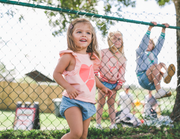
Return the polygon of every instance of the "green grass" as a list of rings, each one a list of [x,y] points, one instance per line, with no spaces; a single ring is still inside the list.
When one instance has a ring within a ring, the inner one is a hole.
[[[40,125],[41,129],[67,129],[68,127],[67,121],[64,118],[60,117],[56,117],[55,114],[47,113],[40,113]],[[9,129],[13,128],[13,124],[15,116],[15,111],[0,111],[0,130],[8,128]],[[110,125],[110,123],[109,119],[105,120],[102,120],[102,126],[105,127],[109,125]],[[95,127],[96,123],[95,119],[94,121],[93,119],[90,124],[90,127]],[[95,117],[95,116],[96,115],[92,116]]]
[[[41,129],[64,129],[68,128],[68,125],[65,119],[61,117],[56,117],[54,113],[40,113],[40,123]],[[0,111],[0,130],[8,128],[8,129],[13,128],[13,124],[15,116],[15,111]],[[171,112],[173,108],[175,100],[176,92],[173,92],[171,97],[167,98],[164,98],[159,100],[161,109],[161,113],[164,114],[169,115]],[[108,107],[107,102],[104,107],[103,117],[101,122],[103,127],[108,127],[110,124],[109,115],[107,111],[108,109]],[[140,101],[144,100],[144,96],[147,95],[147,91],[141,91],[137,90],[133,91],[132,90],[130,91],[135,97],[136,100],[136,96]],[[137,117],[141,119],[142,117],[141,113],[140,113],[142,110],[142,106],[136,107],[137,114],[136,112],[136,117]],[[90,124],[90,127],[95,127],[96,123],[96,119],[95,121],[96,115],[93,115],[93,117]],[[117,94],[116,101],[118,100],[118,94],[124,90],[120,90]],[[115,103],[115,108],[117,107]],[[154,91],[153,93],[155,93]],[[96,97],[97,99],[97,96]],[[119,108],[118,109],[119,111]]]
[[[12,128],[13,127],[12,123],[14,122],[15,112],[9,111],[0,111],[0,118],[1,116],[0,121],[0,129],[3,128],[7,127]]]
[[[63,129],[68,127],[67,124],[66,120],[64,118],[56,117],[55,114],[45,113],[40,113],[40,125],[42,129],[51,128]],[[0,111],[0,130],[6,128],[13,128],[13,124],[15,116],[15,111]]]

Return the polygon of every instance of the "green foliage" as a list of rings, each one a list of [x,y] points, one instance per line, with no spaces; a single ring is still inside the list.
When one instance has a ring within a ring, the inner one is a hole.
[[[80,17],[80,15],[76,14],[69,14],[61,12],[45,11],[45,13],[49,20],[49,25],[55,28],[55,31],[52,33],[54,37],[61,34],[67,30],[67,23],[69,23],[74,19]],[[64,9],[69,9],[77,11],[87,12],[97,14],[99,14],[99,12],[97,9],[98,0],[85,0],[87,1],[81,0],[75,0],[77,1],[71,0],[58,0],[58,4],[56,4],[56,6]],[[111,13],[112,8],[117,8],[117,10],[116,14],[120,17],[122,16],[117,12],[121,11],[121,7],[122,5],[127,6],[135,7],[135,0],[119,0],[115,1],[103,0],[104,4],[104,15],[110,15]],[[96,24],[97,28],[101,31],[103,37],[104,36],[105,36],[109,27],[109,26],[114,25],[114,23],[113,21],[105,20],[105,19],[103,20],[90,17],[86,17],[88,18],[93,22]],[[53,4],[51,1],[47,0],[48,1],[44,0],[49,4]]]
[[[159,6],[165,6],[166,2],[167,4],[171,2],[171,0],[155,0]],[[146,0],[144,1],[149,1],[147,0]]]

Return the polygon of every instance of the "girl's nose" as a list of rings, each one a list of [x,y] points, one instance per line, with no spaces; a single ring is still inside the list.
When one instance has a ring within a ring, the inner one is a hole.
[[[82,36],[86,36],[86,33],[84,32],[83,31]]]

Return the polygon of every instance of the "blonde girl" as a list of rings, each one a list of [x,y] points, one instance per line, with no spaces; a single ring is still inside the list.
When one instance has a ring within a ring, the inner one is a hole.
[[[60,107],[60,114],[66,119],[70,129],[70,132],[64,135],[61,139],[85,139],[87,138],[89,123],[90,125],[91,116],[95,114],[96,110],[94,105],[95,103],[95,99],[96,87],[98,87],[101,91],[107,95],[111,95],[112,94],[111,90],[110,90],[103,85],[94,74],[94,70],[96,70],[98,66],[99,62],[99,55],[97,50],[98,48],[96,36],[94,29],[92,25],[89,20],[82,18],[78,18],[71,22],[68,28],[67,35],[67,40],[68,50],[60,51],[60,58],[58,63],[54,71],[53,76],[55,80],[58,84],[64,88],[62,100]]]
[[[103,84],[108,88],[112,90],[113,94],[111,97],[109,95],[107,99],[108,109],[110,120],[111,122],[110,129],[115,128],[117,128],[117,125],[115,123],[115,110],[114,105],[117,91],[122,88],[123,83],[125,83],[125,78],[124,80],[126,65],[126,59],[124,53],[123,37],[121,32],[120,31],[116,31],[114,32],[110,32],[108,35],[108,39],[107,39],[109,47],[110,48],[104,49],[102,49],[101,52],[102,57],[101,58],[101,62],[99,68],[99,77],[102,83]],[[96,117],[96,124],[97,122],[96,128],[102,128],[101,123],[103,108],[105,103],[106,97],[101,90],[98,90],[97,110]]]

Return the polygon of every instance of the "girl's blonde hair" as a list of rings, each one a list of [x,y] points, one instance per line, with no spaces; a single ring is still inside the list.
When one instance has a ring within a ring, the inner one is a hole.
[[[89,24],[89,25],[91,29],[92,36],[92,40],[89,46],[88,47],[86,52],[89,53],[90,53],[90,59],[94,59],[92,57],[94,52],[100,59],[100,56],[98,52],[98,46],[96,34],[94,28],[90,22],[90,21],[84,18],[77,18],[71,22],[68,28],[67,35],[67,41],[68,49],[69,49],[75,52],[81,49],[82,48],[79,48],[75,45],[72,34],[73,34],[73,32],[75,28],[74,28],[76,24],[81,23],[85,23]]]
[[[153,46],[152,51],[155,47],[155,44],[153,40],[154,39],[150,39],[151,43],[152,41]]]
[[[107,40],[108,41],[109,49],[115,56],[115,54],[116,52],[121,53],[123,56],[124,54],[124,49],[123,40],[123,36],[121,32],[119,31],[112,31],[114,32],[109,32]],[[116,48],[111,39],[115,34],[118,34],[116,33],[120,34],[122,42],[122,46],[120,48]]]

